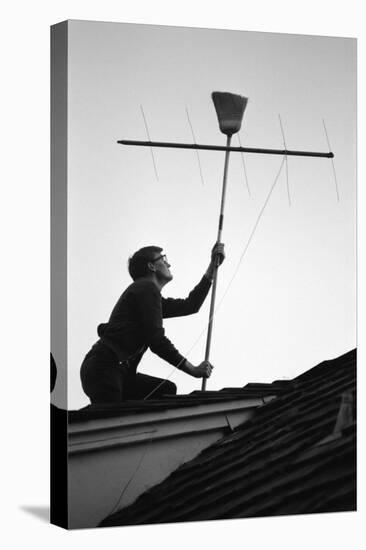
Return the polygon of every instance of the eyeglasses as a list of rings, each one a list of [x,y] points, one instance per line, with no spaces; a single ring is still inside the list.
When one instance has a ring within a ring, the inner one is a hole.
[[[150,261],[153,263],[157,262],[159,260],[163,260],[163,262],[167,264],[169,263],[166,255],[165,254],[160,256],[159,256],[156,258]]]

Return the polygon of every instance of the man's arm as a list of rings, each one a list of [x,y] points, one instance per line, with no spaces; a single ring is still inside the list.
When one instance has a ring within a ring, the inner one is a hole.
[[[213,367],[209,362],[205,361],[197,366],[192,365],[189,361],[180,354],[169,339],[165,336],[165,332],[162,326],[161,297],[160,293],[154,283],[147,285],[136,297],[136,304],[143,327],[146,344],[150,347],[151,351],[182,371],[196,378],[210,377]]]
[[[181,365],[177,367],[181,370],[186,373],[194,377],[199,378],[209,378],[211,374],[214,367],[213,367],[209,361],[204,361],[199,364],[201,365],[196,366],[192,365],[188,360],[184,360],[186,361]]]
[[[224,251],[224,245],[215,243],[211,253],[211,261],[204,275],[201,280],[185,299],[162,298],[162,314],[163,318],[182,316],[189,315],[198,312],[204,301],[209,291],[213,279],[214,273],[217,268],[222,262],[225,256]]]
[[[206,297],[211,286],[211,279],[205,275],[185,299],[162,298],[162,314],[163,318],[175,317],[189,315],[198,312]]]

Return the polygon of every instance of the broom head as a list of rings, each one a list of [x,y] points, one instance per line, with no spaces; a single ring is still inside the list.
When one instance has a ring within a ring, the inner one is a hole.
[[[248,98],[235,94],[224,92],[213,92],[212,96],[218,119],[221,132],[227,135],[231,135],[240,131],[243,115],[247,104]]]

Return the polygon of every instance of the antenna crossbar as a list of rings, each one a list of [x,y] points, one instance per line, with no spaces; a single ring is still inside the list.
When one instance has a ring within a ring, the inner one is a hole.
[[[279,155],[298,156],[313,157],[330,158],[334,158],[334,152],[324,152],[302,151],[282,149],[274,149],[260,148],[227,146],[211,145],[179,143],[169,142],[142,141],[130,140],[118,140],[117,144],[127,145],[153,147],[172,148],[202,150],[225,151],[235,152]]]

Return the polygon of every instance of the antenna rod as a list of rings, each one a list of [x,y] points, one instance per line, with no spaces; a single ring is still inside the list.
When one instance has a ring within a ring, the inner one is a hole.
[[[282,149],[283,150],[275,149],[240,147],[236,147],[213,145],[192,144],[168,142],[138,141],[132,140],[118,140],[117,144],[127,145],[170,148],[191,149],[237,152],[267,154],[280,155],[313,157],[330,158],[334,158],[334,152],[323,152],[301,151]]]
[[[222,193],[219,222],[217,239],[217,243],[221,243],[221,238],[224,219],[224,210],[226,194],[227,177],[229,160],[230,150],[231,135],[227,135],[227,148],[226,148],[224,169]],[[218,270],[218,266],[216,264],[213,275],[213,282],[210,307],[208,328],[205,355],[205,361],[209,360],[212,333],[215,304]],[[206,390],[207,378],[202,378],[202,391]]]

